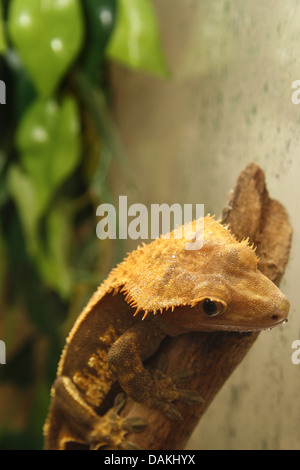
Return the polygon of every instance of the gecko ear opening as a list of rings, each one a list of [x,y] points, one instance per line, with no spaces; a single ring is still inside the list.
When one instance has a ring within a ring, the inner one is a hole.
[[[218,315],[224,312],[225,308],[225,305],[222,303],[218,301],[209,299],[210,298],[206,298],[202,303],[202,308],[204,313],[210,317]]]

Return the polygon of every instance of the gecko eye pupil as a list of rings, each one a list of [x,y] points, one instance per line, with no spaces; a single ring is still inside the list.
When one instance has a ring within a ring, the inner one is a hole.
[[[217,303],[209,299],[205,299],[203,303],[203,310],[207,315],[212,316],[216,315],[219,311],[219,309]]]

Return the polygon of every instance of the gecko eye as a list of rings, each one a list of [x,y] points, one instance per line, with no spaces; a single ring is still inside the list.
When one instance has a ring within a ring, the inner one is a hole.
[[[203,311],[209,316],[214,316],[220,314],[224,310],[224,306],[219,302],[215,301],[213,301],[207,298],[203,302]]]

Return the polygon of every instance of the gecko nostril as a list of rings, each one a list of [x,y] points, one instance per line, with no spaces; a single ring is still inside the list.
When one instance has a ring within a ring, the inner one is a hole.
[[[272,320],[275,321],[280,320],[280,316],[276,314],[273,314],[271,317]]]

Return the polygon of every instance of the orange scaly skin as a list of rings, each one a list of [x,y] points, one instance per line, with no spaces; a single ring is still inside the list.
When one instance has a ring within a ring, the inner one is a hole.
[[[49,416],[45,426],[45,448],[50,449],[65,449],[72,442],[82,443],[92,449],[108,446],[115,448],[131,448],[125,437],[127,432],[137,431],[141,423],[122,419],[116,413],[118,406],[108,411],[111,398],[115,394],[114,385],[116,381],[130,397],[148,406],[159,408],[171,419],[179,419],[180,415],[173,404],[175,399],[183,399],[190,403],[198,399],[195,393],[177,389],[170,379],[162,374],[152,374],[144,368],[143,361],[153,355],[166,335],[173,336],[193,331],[241,331],[271,328],[285,321],[289,310],[289,302],[277,287],[257,269],[258,260],[253,249],[246,241],[238,242],[229,230],[208,215],[204,220],[204,243],[201,249],[187,250],[187,244],[195,234],[196,222],[186,224],[183,238],[175,238],[180,228],[172,232],[169,237],[163,237],[137,249],[115,268],[95,293],[77,320],[69,336],[60,361],[56,380],[52,389],[52,401]]]

